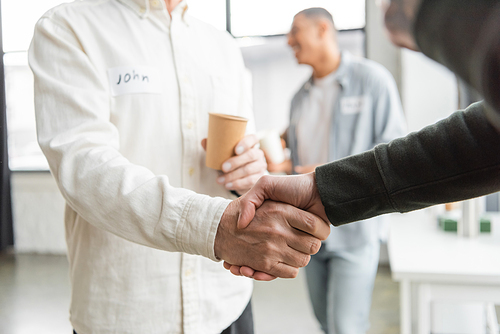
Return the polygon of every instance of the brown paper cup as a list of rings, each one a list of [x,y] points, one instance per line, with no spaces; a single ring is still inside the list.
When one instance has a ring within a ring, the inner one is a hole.
[[[228,159],[233,156],[235,147],[240,140],[244,137],[248,120],[247,118],[223,114],[209,113],[209,125],[207,143],[206,166],[218,170],[222,170],[222,164]]]

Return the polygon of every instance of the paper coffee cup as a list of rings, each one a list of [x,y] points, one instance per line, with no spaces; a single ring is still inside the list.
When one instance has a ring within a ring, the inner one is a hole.
[[[278,164],[284,162],[285,158],[284,150],[282,146],[280,134],[275,130],[265,130],[260,135],[260,148],[266,152],[267,157],[271,163]]]
[[[235,155],[234,151],[235,147],[238,143],[245,135],[248,119],[242,117],[224,114],[210,113],[209,116],[209,125],[207,141],[206,166],[218,170],[222,170],[222,165],[226,160]]]

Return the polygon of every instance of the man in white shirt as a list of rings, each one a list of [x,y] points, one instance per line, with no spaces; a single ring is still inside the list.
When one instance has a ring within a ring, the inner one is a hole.
[[[388,71],[380,65],[366,59],[355,57],[347,52],[341,52],[337,43],[335,28],[331,14],[323,8],[311,8],[298,13],[295,17],[287,41],[293,49],[298,62],[312,66],[313,75],[296,94],[291,102],[290,122],[285,138],[291,153],[291,165],[295,173],[311,173],[317,166],[369,150],[378,144],[403,136],[406,128],[402,107],[394,80]],[[330,236],[323,244],[318,254],[314,255],[306,269],[308,288],[315,314],[324,331],[329,334],[365,333],[369,326],[369,315],[373,285],[378,265],[379,251],[380,221],[373,219],[339,227],[333,227]],[[270,166],[270,170],[276,170],[277,166]]]
[[[84,0],[58,6],[47,13],[37,23],[29,55],[30,64],[35,76],[35,99],[38,139],[60,190],[67,202],[65,222],[72,289],[70,319],[76,333],[253,333],[249,303],[252,290],[252,281],[228,274],[216,260],[224,259],[231,263],[244,264],[285,277],[293,277],[319,248],[319,238],[327,238],[329,227],[315,216],[284,204],[269,202],[257,211],[254,221],[248,228],[238,230],[239,200],[229,201],[230,189],[243,194],[265,171],[266,165],[252,135],[245,137],[235,149],[237,156],[227,161],[222,180],[218,172],[205,167],[202,139],[206,137],[209,111],[249,117],[249,133],[254,130],[249,86],[240,51],[230,36],[189,16],[187,2],[178,0]]]

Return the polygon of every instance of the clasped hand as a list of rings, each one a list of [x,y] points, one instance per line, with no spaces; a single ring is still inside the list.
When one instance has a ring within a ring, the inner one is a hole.
[[[215,241],[215,253],[217,257],[225,261],[224,266],[236,275],[242,275],[259,280],[271,280],[277,277],[288,278],[293,278],[297,276],[299,268],[307,265],[310,259],[310,255],[317,253],[321,245],[321,240],[325,240],[330,232],[330,227],[316,187],[314,172],[305,175],[284,177],[274,176],[263,176],[250,191],[243,196],[229,204],[222,217],[218,229]]]

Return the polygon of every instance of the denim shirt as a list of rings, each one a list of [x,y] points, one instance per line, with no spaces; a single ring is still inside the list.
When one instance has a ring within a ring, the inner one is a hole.
[[[406,123],[399,95],[395,81],[389,71],[379,64],[367,59],[356,57],[347,52],[341,52],[341,62],[335,74],[340,89],[337,100],[333,105],[329,137],[328,162],[337,160],[372,149],[378,144],[387,142],[406,134]],[[333,228],[326,244],[329,250],[343,249],[360,246],[370,242],[377,242],[381,234],[381,217]],[[291,151],[292,164],[295,166],[299,164],[297,137],[297,125],[303,112],[307,112],[305,102],[311,97],[310,90],[313,80],[312,76],[296,94],[291,102],[290,123],[287,133],[288,145]]]

